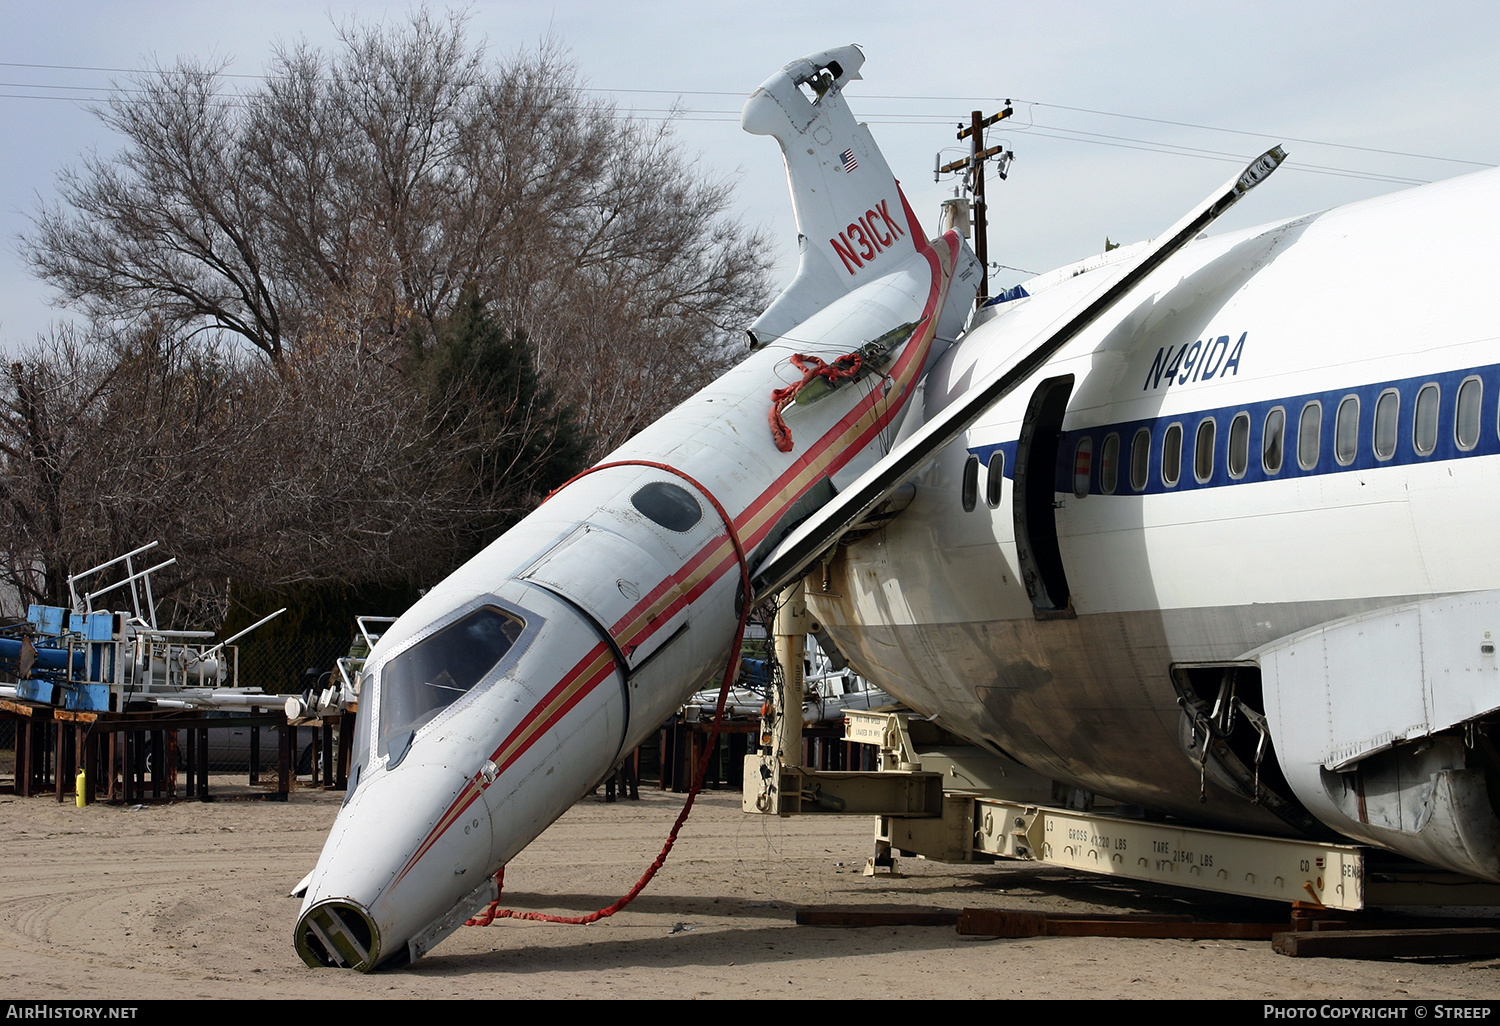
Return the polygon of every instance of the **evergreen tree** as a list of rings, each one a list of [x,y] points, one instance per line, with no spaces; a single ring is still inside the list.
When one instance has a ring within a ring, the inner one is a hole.
[[[419,334],[414,342],[411,375],[426,397],[427,413],[439,435],[470,454],[466,462],[473,514],[455,528],[468,532],[470,556],[531,510],[547,494],[586,466],[590,441],[577,427],[572,409],[558,401],[552,389],[542,382],[524,332],[503,327],[489,312],[472,282],[465,286],[452,312],[429,341]]]

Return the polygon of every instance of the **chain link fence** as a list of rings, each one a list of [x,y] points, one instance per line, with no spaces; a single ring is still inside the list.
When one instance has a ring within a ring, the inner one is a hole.
[[[238,657],[240,687],[258,687],[269,694],[298,694],[306,690],[327,687],[335,674],[337,660],[348,655],[353,640],[351,636],[298,636],[258,640],[251,637],[240,643]]]

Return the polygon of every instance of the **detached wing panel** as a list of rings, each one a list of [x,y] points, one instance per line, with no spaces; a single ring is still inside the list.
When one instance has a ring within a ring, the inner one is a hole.
[[[758,597],[773,593],[795,579],[806,567],[842,535],[909,480],[938,451],[955,441],[988,409],[1046,364],[1060,349],[1100,317],[1268,175],[1286,158],[1280,146],[1259,157],[1144,250],[1136,264],[1122,277],[1086,296],[1033,339],[1019,360],[984,380],[903,441],[888,455],[787,536],[755,572],[755,589]]]

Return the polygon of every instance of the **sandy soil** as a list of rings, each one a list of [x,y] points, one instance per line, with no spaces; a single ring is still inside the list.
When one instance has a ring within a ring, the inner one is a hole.
[[[1254,918],[1258,907],[1246,903],[1118,883],[1022,864],[955,866],[902,859],[899,878],[861,876],[872,847],[869,818],[778,820],[743,815],[735,794],[702,797],[667,866],[637,902],[612,919],[585,928],[504,920],[485,928],[464,928],[408,970],[368,975],[305,968],[292,949],[291,934],[299,903],[286,892],[312,866],[342,796],[303,790],[286,803],[239,802],[79,809],[44,798],[0,797],[0,994],[11,999],[665,997],[923,998],[1493,998],[1500,995],[1500,960],[1360,962],[1279,957],[1266,942],[1046,938],[1017,940],[972,939],[942,927],[839,929],[795,926],[794,908],[812,906],[1190,911],[1205,917]],[[584,800],[507,869],[507,904],[579,915],[608,903],[630,886],[658,848],[682,800],[651,789],[633,804]]]

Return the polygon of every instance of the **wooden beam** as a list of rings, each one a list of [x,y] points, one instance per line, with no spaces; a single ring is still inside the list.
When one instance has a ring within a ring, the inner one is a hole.
[[[959,922],[960,912],[949,910],[896,909],[857,909],[817,908],[813,909],[797,909],[795,921],[797,925],[814,926],[859,927],[915,926],[953,926]]]
[[[1268,939],[1275,933],[1286,930],[1285,924],[1197,922],[1187,915],[1049,913],[1025,910],[983,909],[964,909],[958,925],[959,934],[999,937],[1070,936],[1099,936],[1153,938],[1213,938]]]
[[[1500,929],[1490,927],[1476,928],[1453,928],[1364,930],[1321,930],[1302,932],[1278,932],[1272,938],[1272,948],[1278,953],[1294,957],[1316,957],[1370,959],[1410,956],[1492,956],[1500,954]]]

